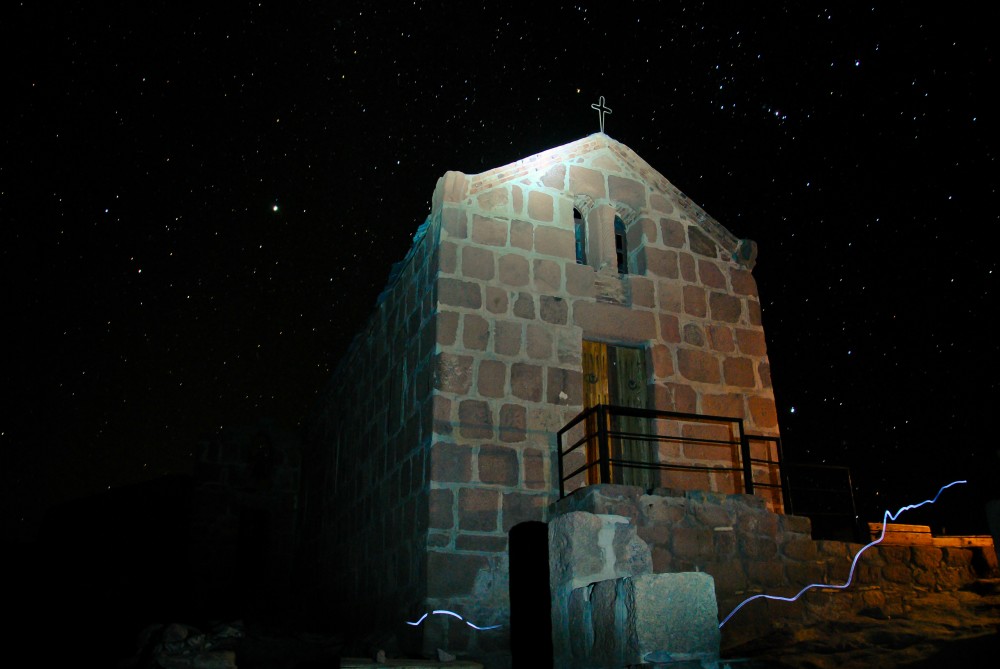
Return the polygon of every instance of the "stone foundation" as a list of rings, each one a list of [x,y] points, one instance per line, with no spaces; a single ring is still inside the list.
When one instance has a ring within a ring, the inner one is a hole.
[[[649,495],[634,486],[596,485],[584,488],[552,505],[552,516],[583,511],[627,518],[648,546],[654,573],[704,572],[714,577],[719,621],[747,598],[759,593],[790,597],[811,583],[843,584],[847,581],[852,559],[864,545],[836,541],[812,540],[810,519],[768,512],[763,499],[746,495],[721,495],[707,492],[658,490]],[[729,647],[766,633],[776,625],[793,626],[865,611],[880,617],[903,615],[915,599],[934,593],[955,591],[977,580],[971,548],[923,546],[875,546],[861,555],[851,587],[841,590],[826,588],[812,589],[794,603],[758,599],[747,604],[722,628],[722,646]]]
[[[554,665],[556,669],[578,669],[590,667],[623,667],[649,663],[656,665],[679,661],[696,661],[706,666],[715,666],[719,653],[719,636],[713,579],[705,573],[653,574],[649,546],[637,536],[635,525],[622,516],[571,512],[554,519],[549,526],[550,582]]]

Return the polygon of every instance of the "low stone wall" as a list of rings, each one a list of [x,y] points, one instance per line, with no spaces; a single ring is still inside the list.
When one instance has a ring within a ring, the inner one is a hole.
[[[705,572],[714,577],[720,621],[747,598],[759,593],[789,597],[811,583],[842,584],[847,582],[853,557],[864,545],[835,541],[813,540],[808,518],[775,514],[767,510],[761,497],[659,489],[648,495],[638,487],[593,484],[553,504],[550,518],[576,511],[627,517],[650,548],[655,573]],[[794,603],[760,599],[747,604],[723,628],[722,644],[724,648],[764,634],[778,624],[792,626],[862,611],[881,618],[904,614],[914,599],[932,592],[954,591],[976,580],[972,549],[928,546],[875,546],[861,555],[851,587],[844,589],[822,588],[812,589]]]

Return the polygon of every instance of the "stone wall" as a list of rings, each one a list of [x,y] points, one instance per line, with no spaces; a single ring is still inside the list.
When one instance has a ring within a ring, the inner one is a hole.
[[[645,353],[647,407],[743,418],[749,431],[776,436],[777,424],[756,286],[748,266],[733,259],[740,243],[629,149],[602,135],[597,135],[476,176],[449,171],[437,184],[431,212],[441,220],[438,274],[428,549],[428,608],[452,608],[482,624],[507,624],[506,532],[518,522],[543,519],[556,490],[555,433],[583,410],[582,340],[638,347]],[[426,632],[425,650],[443,647],[482,658],[505,646],[503,635],[475,635],[459,622],[446,620]],[[733,450],[663,442],[659,460],[714,466],[737,466]],[[663,473],[671,487],[733,491],[742,485],[738,475],[717,471]],[[620,275],[615,260],[614,220],[617,215],[627,226],[629,273]],[[576,262],[574,207],[584,216],[588,239],[587,265]],[[764,446],[754,456],[769,455]]]
[[[427,225],[419,231],[412,251],[394,273],[375,313],[340,364],[309,422],[304,461],[303,565],[319,565],[314,578],[302,572],[319,602],[351,602],[352,622],[418,636],[425,655],[442,649],[503,665],[510,644],[506,632],[478,635],[460,621],[443,615],[415,630],[399,626],[433,608],[453,609],[480,626],[509,623],[507,531],[520,521],[544,520],[558,489],[555,433],[583,410],[583,340],[642,350],[647,407],[744,419],[748,431],[776,437],[778,430],[756,285],[751,273],[756,246],[733,236],[628,148],[600,133],[477,176],[448,171],[437,184]],[[662,442],[659,460],[729,467],[737,464],[733,451]],[[664,473],[663,485],[728,492],[742,488],[738,473],[714,471]],[[619,273],[615,247],[615,217],[626,225],[628,273]],[[574,209],[582,214],[588,240],[586,264],[576,259]],[[759,444],[754,457],[774,456]],[[682,427],[689,435],[704,428]]]
[[[429,459],[431,436],[431,363],[434,358],[436,242],[439,221],[429,219],[415,235],[413,246],[404,260],[397,264],[369,322],[358,334],[327,385],[307,423],[303,471],[305,479],[303,540],[300,553],[302,592],[313,597],[319,614],[340,615],[349,629],[412,631],[412,638],[398,640],[402,647],[419,646],[418,631],[401,624],[423,610],[425,594]]]
[[[852,559],[863,545],[836,541],[812,540],[808,518],[776,514],[766,510],[764,500],[755,496],[714,494],[709,492],[657,490],[652,495],[630,486],[601,485],[584,488],[553,505],[553,516],[578,511],[623,516],[636,525],[638,535],[650,545],[654,573],[703,571],[714,577],[720,621],[749,596],[761,593],[789,597],[811,583],[843,584],[847,581]],[[795,603],[759,600],[747,604],[723,628],[723,646],[734,645],[770,631],[775,624],[792,625],[835,617],[841,613],[866,611],[879,616],[896,616],[907,611],[913,599],[933,592],[954,591],[974,581],[973,550],[962,548],[875,546],[861,555],[852,586],[844,590],[813,589]]]

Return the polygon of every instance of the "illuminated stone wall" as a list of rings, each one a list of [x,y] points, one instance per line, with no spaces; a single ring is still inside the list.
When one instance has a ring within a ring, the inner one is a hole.
[[[774,436],[778,429],[756,286],[751,273],[757,247],[733,236],[627,147],[597,134],[477,176],[448,171],[437,183],[428,222],[329,385],[310,424],[304,463],[304,564],[320,564],[318,600],[356,606],[351,621],[387,630],[431,655],[439,648],[501,667],[509,661],[507,530],[525,520],[546,520],[547,506],[557,498],[556,432],[583,409],[583,340],[640,349],[646,368],[645,393],[651,408],[743,418],[749,431]],[[670,487],[732,492],[740,483],[728,472],[673,473]],[[739,464],[706,448],[673,444],[661,447],[660,460],[728,466]],[[453,617],[433,616],[416,629],[403,625],[431,609],[453,610],[479,625],[503,625],[499,632],[479,633]],[[628,273],[619,272],[615,235],[616,216],[625,226]],[[576,259],[574,209],[581,214],[587,237],[585,264]]]
[[[751,271],[755,246],[740,242],[625,146],[603,135],[594,136],[476,176],[449,171],[438,183],[431,210],[441,221],[438,274],[428,550],[428,608],[451,608],[481,625],[504,624],[502,632],[478,633],[456,620],[442,617],[426,630],[425,649],[444,648],[486,659],[508,645],[507,530],[524,520],[545,520],[547,505],[557,497],[556,431],[583,410],[582,343],[584,339],[641,348],[646,358],[648,406],[660,409],[744,418],[748,431],[776,436],[777,423],[756,287]],[[670,487],[734,492],[738,483],[729,472],[673,473]],[[733,466],[733,459],[719,461],[708,448],[670,444],[660,456],[678,462]],[[620,274],[615,260],[614,217],[627,224],[628,274]],[[588,240],[587,263],[577,263],[574,234],[574,207],[584,216]]]

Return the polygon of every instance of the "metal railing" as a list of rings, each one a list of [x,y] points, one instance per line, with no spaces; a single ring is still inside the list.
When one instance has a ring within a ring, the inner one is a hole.
[[[784,486],[781,477],[781,446],[779,437],[746,434],[742,419],[680,412],[634,408],[602,404],[587,409],[558,431],[558,469],[560,498],[565,496],[566,482],[582,475],[586,476],[587,483],[620,483],[629,478],[623,473],[634,470],[728,473],[733,477],[733,490],[742,490],[747,494],[754,494],[757,489],[773,489],[784,495]],[[699,458],[679,457],[668,462],[660,459],[661,444],[678,444],[682,449],[692,445],[727,454],[721,458],[708,458],[713,464],[698,464]],[[583,453],[582,464],[566,473],[566,460],[579,451]],[[764,442],[768,457],[751,457],[753,442]],[[755,472],[766,472],[761,479],[755,478]],[[637,450],[642,454],[642,460],[634,457]],[[627,442],[632,449],[622,448]],[[729,435],[720,438],[721,432]],[[725,461],[736,464],[725,465]]]
[[[786,513],[808,517],[812,522],[814,538],[826,538],[853,541],[866,541],[864,528],[859,525],[851,474],[848,467],[822,464],[783,463],[782,474]]]
[[[842,466],[785,462],[780,437],[745,433],[743,419],[707,415],[606,405],[597,405],[582,412],[557,432],[559,490],[560,498],[566,497],[566,483],[578,477],[585,477],[584,485],[603,483],[637,484],[628,471],[705,472],[732,476],[731,490],[754,494],[769,492],[772,500],[780,498],[784,514],[804,516],[811,520],[813,537],[858,541],[863,533],[859,527],[850,470]],[[718,458],[689,457],[688,446],[714,450]],[[645,488],[661,487],[660,477],[647,476]],[[676,444],[673,457],[664,457],[662,444]],[[582,462],[570,471],[566,469],[567,459],[575,458]],[[699,430],[694,426],[707,426],[708,430]]]

